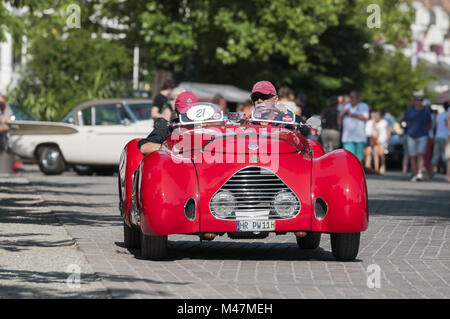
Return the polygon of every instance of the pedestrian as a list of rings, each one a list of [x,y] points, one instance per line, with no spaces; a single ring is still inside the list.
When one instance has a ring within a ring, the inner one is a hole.
[[[389,139],[391,134],[391,130],[387,121],[381,117],[381,112],[374,112],[374,116],[375,124],[374,128],[376,131],[376,142],[374,146],[374,170],[380,174],[384,174],[386,170],[385,151]]]
[[[428,131],[431,127],[432,120],[431,117],[431,112],[423,106],[423,96],[420,94],[415,94],[414,97],[413,106],[408,109],[405,115],[405,119],[408,125],[407,136],[408,151],[411,159],[411,166],[413,174],[411,181],[415,182],[423,180],[424,156],[425,156],[428,137]]]
[[[391,110],[389,108],[385,108],[383,114],[383,119],[385,119],[388,123],[390,129],[392,132],[395,122],[396,124],[396,120],[395,117],[391,114]]]
[[[367,122],[365,127],[366,135],[367,136],[364,150],[364,168],[366,173],[373,174],[377,173],[372,168],[372,161],[374,150],[375,145],[377,142],[377,133],[375,129],[375,111],[370,109],[369,114],[369,118]]]
[[[251,117],[252,105],[253,105],[251,100],[245,100],[240,110],[240,112],[246,113],[245,114],[246,119]]]
[[[154,119],[160,118],[164,118],[169,122],[174,111],[171,106],[169,99],[169,97],[175,87],[174,81],[170,80],[166,80],[163,84],[161,91],[155,96],[151,110],[151,117]]]
[[[426,179],[429,180],[432,178],[432,165],[431,163],[435,137],[436,131],[436,122],[437,110],[432,110],[431,107],[432,104],[430,100],[426,99],[423,102],[423,106],[429,110],[431,114],[432,122],[431,127],[428,131],[428,135],[427,144],[424,160],[424,164],[426,171]]]
[[[311,108],[307,106],[307,97],[305,94],[299,93],[296,98],[295,101],[296,104],[299,108],[299,110],[297,110],[297,114],[301,116],[301,118],[305,121],[312,116],[312,112]]]
[[[0,95],[0,153],[6,152],[8,147],[8,143],[7,140],[9,128],[8,123],[11,120],[12,114],[6,101],[5,97],[1,94]]]
[[[447,137],[445,148],[445,159],[447,164],[446,167],[446,181],[450,183],[450,133]],[[447,129],[450,130],[450,113],[447,108],[447,120],[446,118]]]
[[[218,105],[225,114],[226,111],[226,101],[224,97],[220,94],[216,94],[211,101],[211,103]]]
[[[283,103],[287,108],[295,114],[297,111],[297,106],[294,100],[294,95],[291,89],[287,86],[281,86],[278,91],[279,101]]]
[[[432,166],[432,174],[437,171],[437,168],[440,160],[444,158],[447,143],[450,132],[446,122],[449,116],[449,106],[450,104],[447,100],[443,105],[445,111],[437,115],[436,120],[436,131],[432,158],[431,162]],[[448,167],[447,172],[448,174]]]
[[[351,152],[362,162],[364,159],[364,149],[366,142],[365,124],[369,117],[369,108],[367,104],[360,101],[360,95],[359,91],[353,90],[350,94],[350,103],[344,106],[343,110],[339,116],[339,123],[342,123],[342,138],[343,148]]]
[[[321,136],[324,149],[326,153],[334,150],[338,148],[340,143],[340,128],[338,124],[338,115],[339,115],[337,107],[339,102],[337,96],[332,96],[329,100],[329,106],[323,111],[321,115],[322,127],[322,131]]]

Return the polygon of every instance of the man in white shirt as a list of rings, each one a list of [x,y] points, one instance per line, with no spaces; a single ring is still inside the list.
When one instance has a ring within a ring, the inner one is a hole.
[[[355,90],[350,93],[350,103],[344,106],[343,110],[339,116],[339,123],[342,123],[342,138],[343,148],[351,152],[362,162],[364,158],[364,149],[367,138],[365,130],[365,124],[369,117],[369,108],[367,104],[363,102],[360,102],[360,93]]]
[[[439,163],[440,158],[442,158],[445,154],[447,140],[449,136],[450,132],[446,122],[449,116],[449,102],[445,102],[444,105],[445,112],[439,113],[436,118],[436,129],[432,159],[432,163],[433,171],[437,171],[437,167]]]

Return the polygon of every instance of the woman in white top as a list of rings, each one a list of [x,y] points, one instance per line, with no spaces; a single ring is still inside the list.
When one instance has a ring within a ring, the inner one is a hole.
[[[385,162],[385,148],[387,147],[391,132],[388,122],[382,118],[380,112],[374,112],[375,120],[375,129],[377,132],[377,143],[374,149],[374,169],[378,171],[379,170],[380,174],[384,174],[386,169]],[[381,167],[380,165],[381,162]]]
[[[388,122],[382,118],[380,112],[374,112],[371,120],[366,123],[366,133],[369,139],[371,148],[373,149],[374,165],[374,170],[380,174],[384,174],[386,169],[385,162],[385,149],[389,140],[391,132]]]

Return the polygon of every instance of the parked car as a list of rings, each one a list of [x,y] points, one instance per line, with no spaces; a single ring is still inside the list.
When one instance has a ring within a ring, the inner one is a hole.
[[[15,154],[25,158],[35,158],[43,174],[62,174],[70,164],[80,173],[89,173],[92,169],[109,170],[118,166],[122,148],[130,139],[146,137],[153,127],[153,121],[150,116],[151,100],[145,99],[108,99],[104,100],[91,101],[75,106],[62,122],[16,121],[11,126],[12,131],[11,142],[12,149]]]
[[[289,129],[296,126],[293,113],[278,103],[275,108],[262,105],[256,107],[250,120],[240,121],[225,120],[219,107],[205,103],[192,106],[163,144],[160,150],[143,157],[137,146],[138,139],[131,140],[122,152],[119,168],[119,208],[124,221],[124,245],[129,248],[141,248],[141,257],[148,259],[160,259],[165,257],[168,251],[168,234],[190,234],[199,236],[204,241],[226,234],[233,239],[268,237],[269,233],[283,234],[290,233],[295,234],[298,246],[302,249],[314,249],[319,246],[322,233],[330,233],[332,254],[339,260],[354,260],[359,250],[360,233],[368,228],[368,205],[366,181],[362,167],[358,159],[347,150],[335,150],[326,155],[318,142],[304,138],[297,130]],[[317,129],[312,120],[308,120],[310,126]]]
[[[13,115],[12,117],[12,121],[39,121],[38,117],[31,112],[26,108],[23,106],[19,104],[9,104],[9,108],[10,108]]]

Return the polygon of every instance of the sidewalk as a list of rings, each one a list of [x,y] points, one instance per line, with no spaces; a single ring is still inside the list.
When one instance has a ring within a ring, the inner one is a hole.
[[[2,174],[0,180],[0,298],[110,298],[107,290],[94,274],[83,254],[54,215],[45,205],[41,197],[26,178],[18,176]],[[76,275],[79,270],[80,276]],[[69,276],[71,280],[67,283]]]

